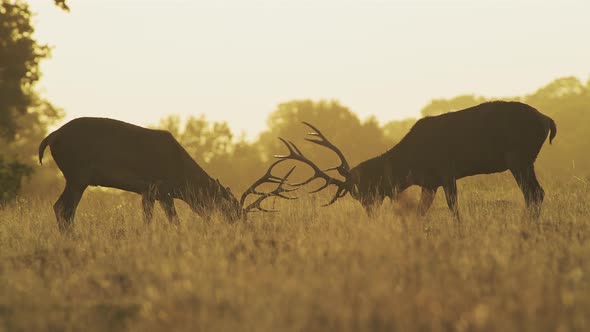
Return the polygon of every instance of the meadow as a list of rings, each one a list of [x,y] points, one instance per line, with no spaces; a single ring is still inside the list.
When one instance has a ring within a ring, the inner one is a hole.
[[[319,207],[326,197],[309,196],[295,202],[275,202],[280,214],[250,214],[248,221],[229,224],[218,217],[206,223],[178,202],[181,228],[171,227],[158,206],[153,224],[143,225],[139,196],[118,192],[87,191],[78,210],[74,233],[68,236],[59,234],[51,207],[60,191],[37,197],[22,197],[0,210],[0,331],[432,331],[582,331],[590,329],[590,186],[580,179],[539,176],[547,194],[539,222],[524,219],[524,201],[515,183],[507,174],[495,176],[482,176],[459,181],[459,203],[463,218],[460,227],[453,223],[441,189],[427,217],[419,218],[413,214],[418,193],[414,188],[401,203],[385,203],[376,218],[368,219],[360,205],[348,197],[327,208]]]

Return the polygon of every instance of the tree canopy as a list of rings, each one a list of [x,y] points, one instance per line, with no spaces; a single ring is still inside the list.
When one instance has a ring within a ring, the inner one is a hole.
[[[294,100],[279,104],[275,110],[268,116],[267,125],[267,130],[261,134],[258,143],[261,149],[266,152],[265,155],[271,155],[279,151],[285,151],[284,145],[276,138],[281,137],[291,140],[301,148],[307,156],[323,164],[332,164],[337,163],[336,155],[329,152],[326,148],[313,145],[305,141],[306,134],[312,130],[301,122],[309,122],[320,130],[347,156],[349,163],[354,164],[381,153],[385,152],[388,147],[387,141],[377,121],[374,117],[362,121],[350,109],[336,101],[321,100],[317,101],[307,100]]]
[[[34,38],[34,28],[31,23],[32,14],[27,3],[20,1],[13,1],[1,0],[0,5],[0,155],[0,203],[14,198],[20,187],[23,176],[31,174],[31,166],[38,142],[46,133],[47,126],[61,117],[61,111],[39,95],[36,89],[36,84],[41,76],[39,65],[42,60],[50,56],[50,49],[47,45],[41,44]],[[66,8],[65,2],[61,0],[61,7]]]

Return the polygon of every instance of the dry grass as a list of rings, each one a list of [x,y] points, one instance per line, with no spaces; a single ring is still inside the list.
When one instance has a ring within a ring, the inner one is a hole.
[[[145,227],[141,220],[139,196],[87,192],[79,209],[74,234],[66,238],[58,233],[51,206],[57,194],[47,199],[24,199],[0,211],[0,331],[76,331],[80,330],[181,331],[194,330],[217,331],[381,331],[582,331],[590,328],[590,188],[578,182],[546,184],[547,198],[539,224],[522,220],[523,206],[521,194],[512,181],[460,182],[460,205],[464,218],[461,235],[457,232],[440,192],[426,219],[419,219],[405,212],[403,207],[385,204],[379,217],[370,220],[350,197],[328,208],[317,208],[318,202],[304,200],[295,204],[281,204],[281,214],[251,216],[249,222],[230,224],[217,220],[207,223],[181,208],[182,227],[178,230],[167,225],[160,209],[153,224]]]

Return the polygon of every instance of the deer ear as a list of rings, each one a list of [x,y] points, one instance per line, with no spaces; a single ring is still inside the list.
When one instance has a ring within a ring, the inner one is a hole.
[[[226,189],[230,194],[231,192],[231,191],[230,187],[226,187]]]

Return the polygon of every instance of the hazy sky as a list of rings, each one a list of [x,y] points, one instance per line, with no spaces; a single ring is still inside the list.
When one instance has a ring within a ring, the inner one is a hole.
[[[44,95],[67,112],[67,119],[82,116],[100,116],[116,118],[142,125],[155,124],[163,116],[174,113],[183,116],[205,114],[211,119],[227,121],[236,132],[245,130],[251,138],[266,126],[266,118],[278,103],[299,98],[338,99],[363,118],[374,114],[381,122],[413,116],[432,98],[474,93],[492,97],[529,93],[557,77],[573,75],[585,81],[590,75],[590,0],[403,0],[399,1],[357,0],[208,0],[70,0],[71,13],[65,13],[54,6],[52,0],[32,0],[38,38],[54,46],[53,57],[42,65],[44,76],[40,84]]]

